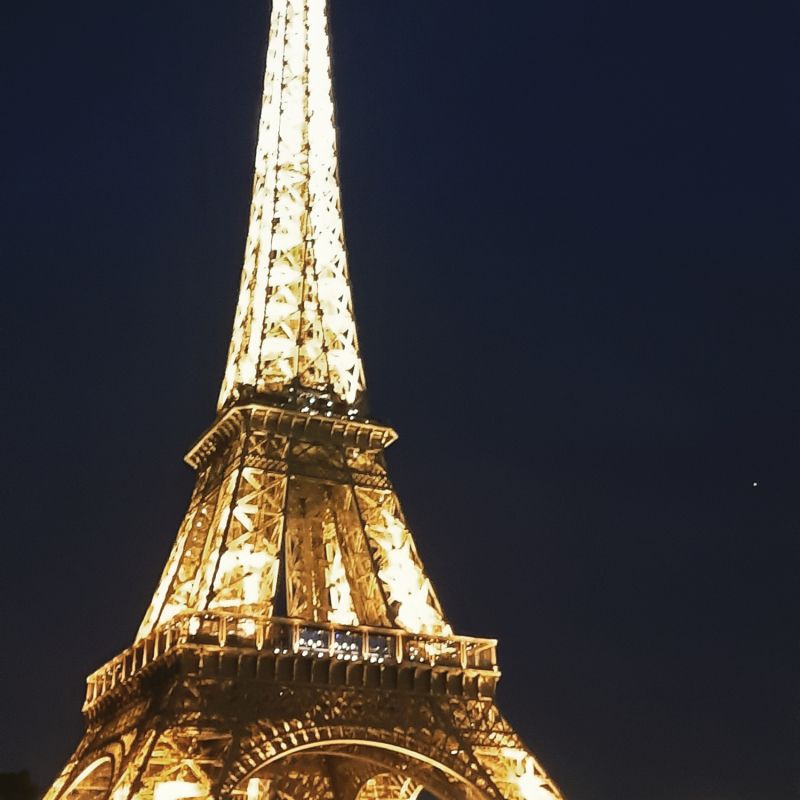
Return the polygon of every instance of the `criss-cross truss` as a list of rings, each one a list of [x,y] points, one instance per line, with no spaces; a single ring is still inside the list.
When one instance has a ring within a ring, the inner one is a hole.
[[[340,214],[325,0],[274,0],[249,232],[238,305],[216,421],[186,456],[198,476],[190,504],[133,645],[88,676],[84,707],[86,733],[44,800],[417,800],[423,789],[441,800],[562,800],[558,790],[497,709],[494,698],[499,676],[495,640],[455,635],[432,588],[387,472],[383,450],[397,438],[393,430],[363,417],[364,376],[357,344]]]
[[[383,448],[396,438],[392,429],[362,421],[259,405],[238,405],[227,411],[187,457],[199,472],[193,498],[137,638],[141,639],[176,616],[187,612],[222,611],[266,620],[278,611],[294,618],[356,626],[397,627],[416,634],[447,635],[451,633],[430,581],[426,576],[383,462]]]
[[[280,392],[293,385],[328,392],[341,402],[356,407],[364,390],[364,375],[358,347],[344,243],[337,169],[337,153],[324,0],[286,0],[273,3],[271,29],[256,157],[252,204],[239,298],[226,370],[219,400],[220,409],[249,392],[260,394]]]
[[[200,471],[197,488],[138,638],[185,611],[222,610],[264,618],[281,611],[296,617],[354,625],[396,626],[415,633],[448,634],[450,630],[422,565],[383,466],[381,449],[396,436],[388,429],[356,421],[365,380],[358,351],[342,229],[325,4],[322,0],[281,0],[273,5],[250,223],[239,299],[220,403],[221,416],[202,457],[192,462]],[[288,436],[278,431],[276,414],[236,410],[255,398],[325,420],[314,440],[295,420]],[[332,442],[333,419],[345,417],[349,434]],[[353,446],[360,435],[372,442],[367,448]]]

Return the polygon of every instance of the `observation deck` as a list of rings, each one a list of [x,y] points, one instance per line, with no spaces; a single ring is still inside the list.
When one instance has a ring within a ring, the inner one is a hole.
[[[131,686],[159,664],[186,652],[200,657],[194,662],[201,671],[210,656],[232,656],[240,666],[245,657],[268,663],[269,669],[256,668],[255,673],[278,681],[323,680],[331,683],[368,685],[376,682],[382,688],[492,695],[500,674],[496,659],[497,640],[460,636],[441,637],[410,633],[401,629],[346,625],[276,617],[267,619],[215,612],[178,614],[89,676],[83,710],[90,717],[104,699],[126,686]]]

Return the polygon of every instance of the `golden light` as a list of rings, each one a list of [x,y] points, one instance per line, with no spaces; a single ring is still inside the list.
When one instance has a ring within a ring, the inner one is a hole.
[[[507,800],[557,800],[561,797],[530,754],[516,746],[518,739],[493,702],[498,673],[495,640],[454,635],[424,568],[385,465],[384,450],[398,437],[391,428],[363,418],[361,401],[365,385],[354,320],[339,198],[336,135],[331,87],[326,0],[273,0],[249,229],[233,330],[216,420],[185,457],[198,476],[189,507],[133,645],[88,676],[84,706],[88,733],[44,800],[134,800],[185,800],[230,798],[349,797],[358,800],[416,800],[430,768],[447,773],[441,796],[503,797]],[[385,760],[367,758],[362,749],[380,745]],[[459,778],[476,788],[474,793],[465,786],[449,792]],[[339,754],[347,764],[339,770],[332,763]],[[107,763],[108,775],[90,771]],[[415,757],[426,771],[413,770]]]
[[[181,780],[173,780],[156,783],[153,795],[154,800],[185,800],[188,798],[198,798],[206,796],[206,790],[202,785],[196,782]]]
[[[295,382],[304,387],[332,391],[336,398],[351,405],[357,402],[365,387],[353,313],[342,222],[328,42],[323,0],[274,4],[256,156],[250,223],[232,339],[218,407],[222,408],[238,397],[243,386],[259,392],[280,391]]]
[[[551,789],[547,780],[537,769],[535,759],[523,750],[516,748],[503,748],[503,755],[509,764],[507,780],[511,783],[516,785],[524,800],[553,800],[556,796]]]
[[[246,787],[246,796],[247,800],[261,800],[265,793],[265,782],[258,778],[252,778],[248,780]]]

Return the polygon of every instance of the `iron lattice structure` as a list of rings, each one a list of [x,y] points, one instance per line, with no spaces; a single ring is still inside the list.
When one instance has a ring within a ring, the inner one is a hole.
[[[186,457],[199,476],[188,511],[133,646],[88,677],[84,711],[88,730],[45,800],[182,800],[191,798],[265,800],[414,800],[423,788],[444,800],[555,800],[561,795],[493,703],[498,678],[495,641],[454,635],[421,562],[386,470],[383,450],[397,438],[393,430],[364,418],[364,376],[354,321],[340,207],[325,0],[274,0],[256,161],[252,208],[238,306],[216,421]]]

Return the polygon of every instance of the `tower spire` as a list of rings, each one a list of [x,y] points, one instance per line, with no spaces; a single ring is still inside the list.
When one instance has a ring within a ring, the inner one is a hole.
[[[356,408],[363,395],[365,384],[354,319],[340,204],[337,151],[325,0],[281,0],[273,4],[247,243],[232,338],[218,405],[219,410],[246,396],[287,393],[293,387],[325,393],[338,402]]]

